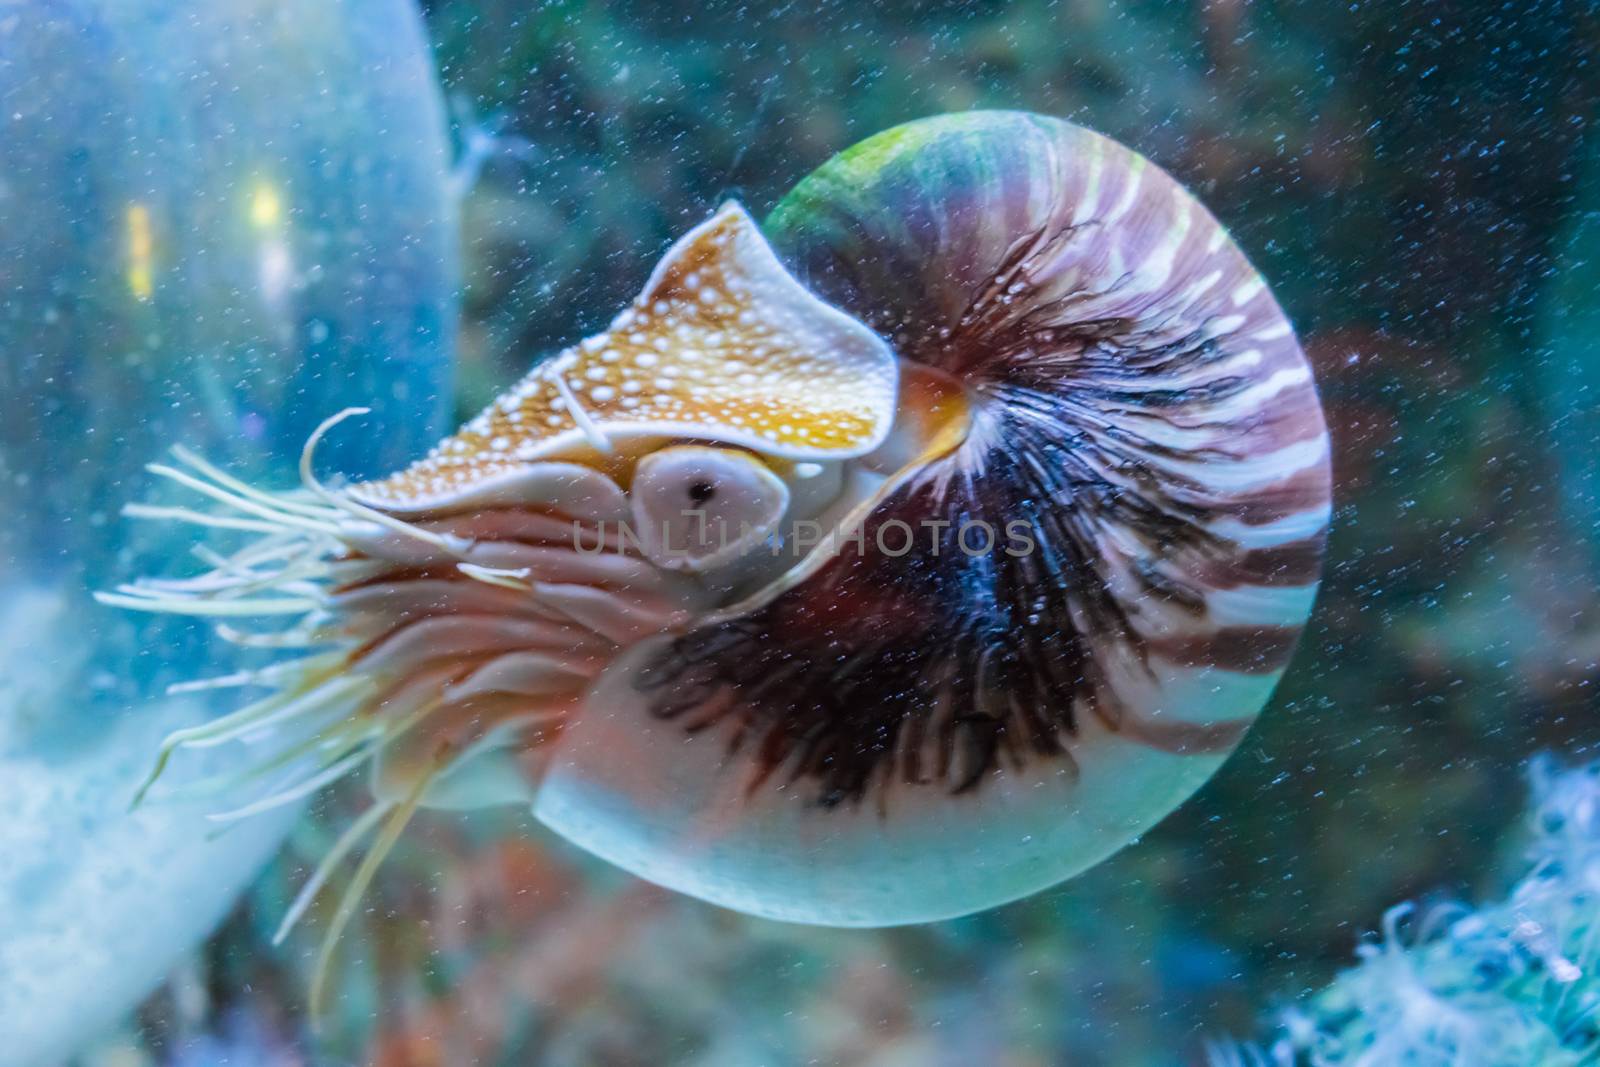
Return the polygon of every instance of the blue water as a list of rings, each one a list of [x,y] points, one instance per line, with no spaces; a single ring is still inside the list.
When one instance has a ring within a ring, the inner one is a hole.
[[[411,458],[441,431],[450,405],[457,302],[456,203],[449,187],[444,109],[415,11],[392,0],[203,5],[183,9],[86,1],[43,5],[0,28],[0,107],[7,117],[0,149],[0,389],[6,397],[0,431],[0,689],[0,1064],[50,1063],[128,1011],[216,924],[277,845],[296,813],[278,813],[218,838],[195,803],[126,808],[161,734],[216,710],[217,701],[161,696],[168,681],[229,670],[240,657],[187,621],[109,612],[89,595],[145,570],[182,566],[189,538],[165,526],[122,517],[124,501],[163,499],[142,467],[181,443],[248,477],[285,484],[306,434],[332,412],[355,403],[374,409],[364,433],[331,440],[325,460],[350,475],[383,473]],[[227,754],[189,771],[225,769]]]

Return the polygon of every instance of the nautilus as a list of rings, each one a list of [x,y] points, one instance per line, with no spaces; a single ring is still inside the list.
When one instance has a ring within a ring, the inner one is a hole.
[[[295,654],[223,683],[270,688],[243,711],[169,737],[156,766],[178,749],[242,741],[262,747],[253,796],[221,818],[245,817],[364,770],[373,798],[291,908],[291,923],[339,863],[366,847],[333,931],[416,808],[524,804],[553,832],[645,879],[734,909],[782,920],[848,926],[903,924],[962,915],[1031,894],[1084,870],[1133,840],[1197,789],[1234,748],[1281,676],[1314,600],[1329,515],[1328,442],[1312,375],[1283,311],[1223,226],[1163,170],[1110,139],[1065,122],[1024,113],[976,112],[920,120],[875,136],[820,166],[759,223],[731,202],[679,239],[607,330],[550,357],[412,467],[373,483],[324,483],[312,464],[322,434],[382,433],[382,428],[331,419],[306,447],[300,489],[268,493],[187,452],[159,470],[207,499],[207,507],[133,510],[241,532],[246,542],[197,578],[138,581],[105,598],[123,606],[215,616],[224,637]]]

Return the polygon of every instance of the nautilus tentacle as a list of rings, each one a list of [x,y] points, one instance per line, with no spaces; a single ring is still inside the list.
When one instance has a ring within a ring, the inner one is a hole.
[[[1128,843],[1197,788],[1237,742],[1282,673],[1314,596],[1330,502],[1326,435],[1309,370],[1283,312],[1216,219],[1157,167],[1111,141],[1066,123],[1023,114],[975,113],[910,123],[845,152],[801,183],[761,227],[732,203],[676,243],[609,329],[547,360],[423,460],[385,480],[340,488],[317,481],[308,443],[299,492],[264,493],[186,453],[156,471],[208,499],[209,508],[142,507],[132,513],[258,539],[229,556],[201,548],[213,571],[195,579],[136,583],[104,598],[127,607],[215,616],[228,639],[267,649],[324,647],[294,663],[216,681],[278,690],[235,714],[168,739],[155,772],[176,749],[242,741],[269,746],[252,793],[219,817],[234,818],[296,799],[358,767],[371,767],[375,808],[346,834],[290,913],[299,916],[337,863],[371,834],[355,893],[416,808],[523,802],[558,833],[640,875],[718,903],[781,919],[849,925],[919,921],[971,912],[1054,884]],[[352,915],[353,896],[334,913],[334,932]]]
[[[1166,173],[1115,142],[1063,122],[1015,113],[975,113],[916,122],[877,136],[821,167],[773,211],[765,230],[802,283],[887,338],[904,366],[934,367],[960,382],[970,406],[970,430],[960,449],[925,464],[863,519],[865,552],[841,551],[802,582],[749,611],[651,641],[608,670],[575,721],[535,805],[540,817],[570,838],[656,881],[744,910],[797,921],[876,925],[957,915],[1030,893],[1088,867],[1144,831],[1210,776],[1260,709],[1285,666],[1314,596],[1329,509],[1328,443],[1310,372],[1283,312],[1223,227]],[[962,526],[982,521],[1004,545],[1006,525],[1021,522],[1017,552],[990,548]],[[908,528],[920,542],[910,553],[898,550]]]

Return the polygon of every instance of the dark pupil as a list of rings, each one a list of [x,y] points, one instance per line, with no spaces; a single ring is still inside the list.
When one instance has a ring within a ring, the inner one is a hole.
[[[690,484],[688,488],[688,494],[691,501],[695,504],[703,504],[712,498],[715,494],[715,487],[705,481],[697,481]]]

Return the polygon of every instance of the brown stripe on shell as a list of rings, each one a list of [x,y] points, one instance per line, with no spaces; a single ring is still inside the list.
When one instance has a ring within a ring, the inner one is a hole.
[[[1329,473],[1325,463],[1306,467],[1279,480],[1254,488],[1250,497],[1230,501],[1227,507],[1218,510],[1218,517],[1231,517],[1249,526],[1262,526],[1309,513],[1325,513],[1328,509],[1331,490]]]
[[[1248,422],[1217,422],[1201,411],[1150,411],[1130,405],[1107,405],[1104,411],[1110,418],[1137,420],[1130,424],[1132,436],[1138,437],[1139,420],[1158,420],[1180,430],[1197,432],[1210,431],[1226,441],[1225,453],[1236,458],[1245,458],[1321,437],[1325,432],[1323,427],[1304,418],[1304,405],[1317,400],[1314,388],[1309,381],[1303,385],[1288,388],[1254,411]]]
[[[1222,627],[1208,634],[1154,638],[1148,641],[1148,651],[1177,666],[1188,668],[1213,668],[1243,673],[1258,674],[1281,670],[1292,654],[1300,632],[1298,628],[1272,626],[1246,627]]]
[[[1242,550],[1214,559],[1198,571],[1203,583],[1213,589],[1226,590],[1244,586],[1295,587],[1308,585],[1318,580],[1326,539],[1320,535],[1268,547]]]

